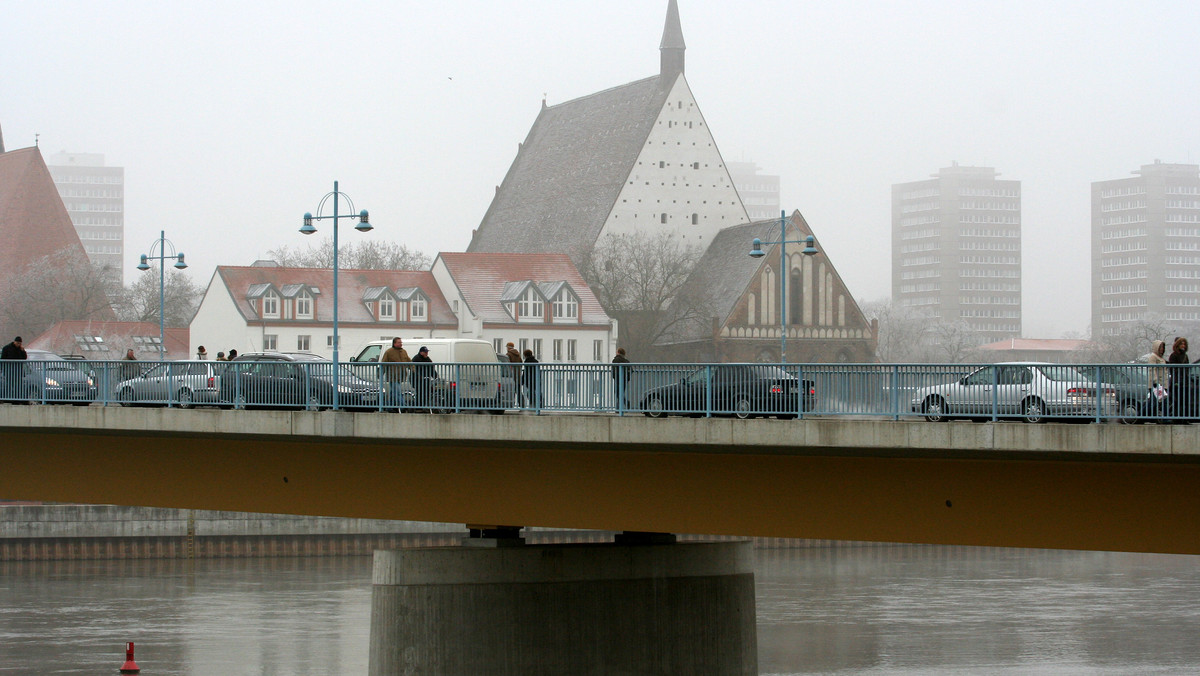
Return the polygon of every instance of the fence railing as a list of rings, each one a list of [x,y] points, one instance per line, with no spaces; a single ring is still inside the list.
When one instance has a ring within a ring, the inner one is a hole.
[[[337,387],[337,408],[362,411],[503,412],[517,409],[535,412],[758,417],[850,416],[904,418],[1044,421],[1050,419],[1137,422],[1183,422],[1200,420],[1200,365],[1093,364],[1079,365],[1031,364],[610,364],[510,363],[446,364],[341,363],[337,368],[329,361],[254,360],[227,362],[203,361],[96,361],[72,360],[0,361],[0,401],[9,403],[188,407],[325,409],[334,407]]]

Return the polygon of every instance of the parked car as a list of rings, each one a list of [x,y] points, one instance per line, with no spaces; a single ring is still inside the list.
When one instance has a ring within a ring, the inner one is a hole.
[[[36,403],[70,403],[82,406],[89,405],[97,398],[97,390],[93,376],[87,369],[86,363],[64,359],[58,355],[44,350],[28,349],[26,360],[18,366],[10,362],[5,363],[6,368],[19,368],[19,392],[5,392],[6,400]]]
[[[114,398],[124,406],[146,403],[178,405],[181,409],[199,405],[214,405],[218,403],[219,383],[226,362],[197,361],[160,363],[146,370],[139,375],[119,382],[114,388]]]
[[[807,379],[801,381],[777,366],[746,364],[732,364],[697,369],[677,382],[648,389],[642,395],[640,406],[645,415],[654,418],[664,417],[670,414],[703,414],[710,409],[714,415],[733,415],[741,419],[773,415],[780,419],[797,417],[797,407],[807,412],[815,407],[815,383]]]
[[[269,353],[244,353],[226,364],[218,385],[218,400],[227,407],[274,407],[291,408],[300,407],[312,410],[329,407],[333,405],[333,361],[311,353]],[[379,405],[380,389],[378,384],[362,379],[341,365],[338,372],[338,396],[340,408],[375,410]]]
[[[1098,389],[1092,377],[1069,365],[1028,362],[1012,362],[985,366],[955,381],[916,389],[911,401],[911,411],[925,415],[927,421],[940,422],[954,417],[973,418],[991,417],[994,409],[998,416],[1019,417],[1029,423],[1037,423],[1053,417],[1084,417],[1095,415],[1097,411],[1096,390],[1101,389],[1100,410],[1101,415],[1115,415],[1118,402],[1114,388],[1104,384]]]

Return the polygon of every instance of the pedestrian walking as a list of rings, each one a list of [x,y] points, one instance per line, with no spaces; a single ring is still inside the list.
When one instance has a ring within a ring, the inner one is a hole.
[[[381,375],[388,383],[389,397],[392,405],[399,409],[403,409],[403,385],[408,381],[412,367],[412,361],[403,346],[403,340],[399,337],[393,337],[392,346],[385,351],[379,361],[390,366],[381,366],[384,371]]]
[[[514,342],[507,342],[506,347],[506,356],[511,364],[514,395],[514,400],[513,404],[519,407],[524,407],[524,399],[521,382],[522,360],[521,354],[516,348]]]
[[[198,347],[197,353],[197,357],[196,355],[197,360],[207,360],[208,354],[204,346],[202,345]]]
[[[238,353],[236,349],[232,349],[228,351],[227,360],[232,361],[236,358]]]
[[[15,401],[19,398],[24,372],[24,364],[11,363],[15,361],[22,361],[27,359],[27,354],[21,337],[17,336],[13,341],[0,349],[0,358],[3,362],[3,387],[2,398]]]
[[[541,409],[544,404],[541,392],[538,361],[530,349],[524,350],[523,373],[524,385],[528,393],[530,407],[536,402],[536,408]]]
[[[1152,415],[1161,415],[1165,412],[1166,404],[1166,398],[1170,395],[1167,386],[1168,381],[1165,355],[1165,343],[1161,340],[1153,340],[1152,349],[1147,357],[1147,361],[1150,366],[1148,370],[1148,385],[1150,392],[1147,400],[1148,404],[1148,412]]]
[[[217,354],[216,361],[227,361],[225,354],[225,352],[221,351],[220,350]]]
[[[133,348],[129,348],[121,361],[128,362],[121,366],[121,380],[127,380],[136,377],[140,374],[140,365],[127,363],[137,361]]]
[[[628,392],[628,386],[631,373],[631,367],[626,366],[631,363],[627,357],[626,350],[622,347],[618,347],[616,356],[612,360],[612,377],[614,381],[614,394],[617,406],[625,409],[629,409]]]
[[[1187,399],[1195,394],[1188,391],[1188,370],[1185,366],[1191,364],[1187,353],[1189,347],[1187,339],[1183,337],[1176,337],[1173,342],[1171,354],[1166,359],[1168,366],[1167,408],[1171,415],[1176,416],[1187,415],[1188,410],[1195,407],[1196,403]]]

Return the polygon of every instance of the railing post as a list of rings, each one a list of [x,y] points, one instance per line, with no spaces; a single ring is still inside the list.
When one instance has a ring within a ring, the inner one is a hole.
[[[712,379],[712,365],[705,365],[705,380],[706,386],[705,390],[706,398],[706,413],[705,417],[711,418],[713,414],[712,391],[713,384]]]
[[[998,396],[999,374],[999,367],[993,364],[991,367],[992,383],[992,395],[991,410],[992,414],[991,418],[992,422],[996,422],[998,419]]]
[[[890,369],[891,393],[891,406],[893,414],[893,420],[899,421],[900,417],[899,377],[899,364],[893,364]]]

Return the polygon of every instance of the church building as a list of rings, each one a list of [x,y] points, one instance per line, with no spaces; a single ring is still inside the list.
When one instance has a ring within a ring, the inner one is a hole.
[[[676,0],[670,0],[660,47],[659,74],[553,106],[543,106],[469,245],[468,252],[536,253],[545,252],[568,253],[576,265],[600,238],[610,234],[674,232],[687,244],[706,248],[720,229],[750,220],[714,139],[684,75],[684,42]]]

